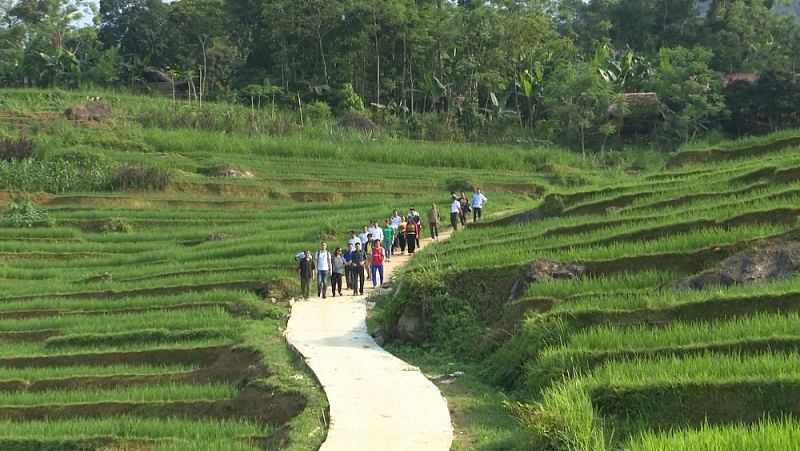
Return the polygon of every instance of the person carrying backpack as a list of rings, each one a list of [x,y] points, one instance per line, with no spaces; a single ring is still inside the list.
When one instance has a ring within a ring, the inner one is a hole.
[[[317,283],[318,291],[318,297],[326,298],[329,273],[332,267],[331,259],[332,259],[331,255],[327,250],[327,243],[323,241],[321,244],[321,248],[317,251],[316,256]]]

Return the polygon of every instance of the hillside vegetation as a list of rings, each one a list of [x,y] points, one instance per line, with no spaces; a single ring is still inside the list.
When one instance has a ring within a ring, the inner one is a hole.
[[[0,195],[7,202],[0,216],[0,424],[0,448],[24,450],[120,449],[195,450],[318,449],[329,418],[322,390],[281,338],[291,299],[297,292],[294,254],[326,240],[334,247],[345,243],[347,231],[397,210],[437,203],[446,211],[450,191],[482,186],[490,200],[484,220],[420,252],[398,278],[396,294],[378,298],[378,321],[394,341],[386,346],[424,368],[468,369],[466,376],[439,385],[451,402],[457,434],[453,449],[601,450],[606,449],[793,449],[798,427],[798,280],[794,273],[800,133],[789,131],[756,139],[686,146],[665,158],[667,169],[638,172],[611,154],[588,159],[552,147],[499,147],[402,141],[383,134],[339,129],[323,120],[301,126],[293,112],[270,113],[217,102],[191,106],[166,99],[99,93],[115,114],[101,121],[67,120],[63,111],[98,94],[8,89],[0,94]],[[730,257],[751,255],[759,249],[782,258],[784,271],[765,284],[736,283],[709,272]],[[400,316],[422,318],[417,343],[397,327]],[[679,279],[703,274],[704,288],[676,289]],[[492,430],[476,418],[478,405],[489,406]]]
[[[571,189],[557,188],[546,197],[536,212],[475,224],[415,258],[400,277],[405,291],[383,303],[383,325],[405,339],[401,317],[421,317],[426,323],[424,347],[429,355],[459,355],[480,379],[507,394],[506,407],[523,427],[508,447],[550,450],[672,450],[797,449],[800,407],[792,393],[798,389],[800,279],[795,275],[800,259],[796,249],[799,190],[797,133],[733,142],[713,148],[687,148],[671,156],[669,168],[659,172],[619,175],[616,180]],[[782,263],[766,277],[759,273],[767,255]]]
[[[245,108],[213,103],[189,111],[191,120],[174,111],[170,99],[100,94],[116,114],[101,121],[67,120],[63,110],[87,102],[87,93],[6,89],[0,96],[0,130],[3,158],[0,162],[0,283],[0,448],[20,450],[94,450],[107,449],[194,450],[317,449],[324,438],[329,414],[322,390],[281,337],[297,283],[294,255],[327,239],[333,247],[345,244],[348,231],[407,207],[448,200],[450,190],[480,183],[491,191],[497,208],[516,212],[531,208],[554,181],[570,178],[575,165],[590,167],[579,158],[559,151],[413,143],[332,128],[288,125],[287,136],[263,136],[247,128],[273,119]],[[553,181],[535,174],[535,167],[557,166]]]

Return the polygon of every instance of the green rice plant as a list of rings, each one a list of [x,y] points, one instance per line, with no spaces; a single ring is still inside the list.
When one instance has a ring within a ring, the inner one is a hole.
[[[574,381],[568,381],[558,386],[548,389],[540,402],[509,405],[513,414],[523,425],[533,431],[535,449],[559,451],[602,451],[606,449],[606,439],[601,419],[597,415],[592,405],[590,397],[580,382]]]
[[[234,328],[241,325],[243,321],[231,317],[226,310],[219,307],[207,307],[188,311],[184,310],[164,312],[160,311],[154,311],[138,313],[112,314],[95,317],[96,321],[81,315],[73,315],[58,317],[32,318],[26,319],[0,319],[0,330],[7,331],[22,331],[54,329],[60,330],[62,334],[79,334],[83,333],[106,334],[117,333],[125,331],[139,331],[156,328],[177,331],[202,329],[214,326],[221,328]]]
[[[637,359],[609,362],[593,369],[586,377],[587,385],[620,385],[669,383],[676,384],[699,382],[757,381],[786,379],[793,380],[800,378],[800,355],[793,353],[767,353],[755,355],[707,353],[699,355],[678,357],[661,357],[650,359]]]
[[[163,329],[150,329],[101,334],[83,334],[61,335],[45,340],[44,345],[46,349],[93,347],[95,346],[140,343],[172,343],[210,339],[235,339],[238,335],[238,331],[234,329],[206,328],[204,329],[194,329],[183,331],[178,331]]]
[[[699,345],[762,338],[797,337],[800,330],[800,313],[791,313],[786,315],[758,314],[748,317],[740,317],[729,320],[709,323],[672,323],[663,328],[633,327],[623,330],[613,327],[604,326],[587,329],[571,336],[568,343],[571,349],[592,350],[636,350]]]
[[[762,299],[777,298],[784,296],[800,296],[800,278],[790,277],[763,284],[753,285],[736,285],[715,287],[713,291],[705,290],[693,290],[682,292],[678,292],[671,290],[646,289],[638,291],[618,292],[584,292],[585,295],[573,295],[568,302],[558,303],[553,306],[552,312],[576,312],[597,310],[610,311],[628,311],[648,309],[663,309],[692,303],[722,301],[732,301],[748,303]]]
[[[167,343],[124,343],[113,345],[95,345],[91,347],[66,347],[53,350],[44,348],[43,344],[39,343],[22,343],[6,344],[0,348],[0,358],[13,358],[64,355],[103,352],[116,352],[166,349],[189,349],[231,345],[233,342],[229,339],[224,339],[214,338],[212,339],[202,339],[189,342]]]
[[[227,399],[235,397],[239,390],[233,386],[222,384],[184,385],[171,383],[163,385],[134,386],[111,390],[52,390],[40,392],[0,392],[0,406],[26,406],[60,404],[75,404],[105,402],[120,402],[139,403],[148,402],[193,401]]]
[[[143,365],[139,366],[125,365],[109,365],[107,366],[76,366],[54,367],[28,367],[24,368],[0,367],[0,381],[19,380],[24,380],[31,383],[41,380],[91,376],[96,377],[126,375],[148,375],[171,374],[187,373],[198,369],[200,367],[188,365],[173,365],[155,366]]]
[[[21,301],[14,301],[0,302],[0,312],[35,311],[53,311],[69,313],[94,312],[104,312],[113,313],[117,310],[130,309],[162,308],[166,307],[185,306],[187,310],[195,309],[197,305],[207,307],[217,304],[223,304],[232,303],[240,300],[252,302],[256,297],[254,293],[237,290],[224,290],[220,289],[201,292],[187,292],[164,296],[133,296],[116,298],[112,301],[100,299],[87,299],[75,298],[71,299],[45,298],[28,299]]]
[[[647,431],[633,437],[625,444],[624,449],[630,451],[668,451],[672,450],[697,451],[743,451],[748,450],[771,451],[797,451],[800,447],[800,423],[795,419],[787,417],[779,419],[763,419],[753,424],[741,425],[714,426],[707,424],[702,425],[698,428],[677,429],[663,432]]]

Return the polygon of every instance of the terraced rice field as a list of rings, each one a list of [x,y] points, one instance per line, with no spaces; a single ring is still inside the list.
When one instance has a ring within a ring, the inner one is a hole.
[[[297,285],[295,255],[303,249],[317,249],[322,239],[334,246],[346,244],[347,232],[375,219],[387,218],[394,208],[405,214],[412,203],[424,208],[432,202],[447,202],[453,179],[483,182],[497,209],[525,210],[536,203],[536,189],[546,182],[525,172],[460,169],[452,170],[331,158],[297,158],[247,150],[231,154],[171,145],[165,131],[140,132],[164,153],[141,154],[122,152],[94,143],[71,151],[90,153],[108,161],[144,162],[159,160],[174,172],[167,190],[139,190],[42,192],[30,184],[33,203],[56,222],[52,228],[0,228],[0,450],[200,450],[317,449],[324,439],[328,407],[322,391],[281,337]],[[0,186],[17,186],[24,175],[15,162],[0,169]],[[253,172],[254,178],[215,177],[212,170],[226,163]],[[130,133],[118,125],[105,124],[100,132]],[[61,125],[86,133],[84,124]],[[3,201],[20,192],[0,191]],[[40,138],[64,146],[55,136]]]
[[[799,201],[797,176],[800,165],[797,139],[791,136],[769,144],[747,145],[712,151],[692,150],[676,155],[667,170],[653,175],[621,175],[616,182],[560,192],[563,209],[551,217],[517,224],[517,215],[469,229],[414,260],[406,275],[426,273],[427,280],[445,280],[447,293],[469,303],[469,314],[488,327],[481,342],[486,380],[519,394],[521,402],[510,408],[532,434],[532,449],[565,450],[800,450],[798,351],[800,347],[800,280],[794,269],[760,284],[707,285],[703,288],[676,289],[670,282],[715,268],[730,256],[729,265],[743,264],[756,249],[769,249],[781,261],[798,263],[792,247],[798,238]],[[518,282],[533,260],[571,263],[576,272],[533,281],[520,290]],[[482,274],[484,282],[463,283]]]

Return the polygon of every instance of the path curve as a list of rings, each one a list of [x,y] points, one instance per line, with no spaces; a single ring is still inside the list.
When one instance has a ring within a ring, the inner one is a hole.
[[[446,402],[435,385],[422,374],[419,369],[406,363],[379,347],[369,335],[365,323],[367,296],[350,296],[315,298],[294,303],[286,332],[286,339],[303,357],[318,379],[324,389],[330,405],[329,429],[326,440],[319,451],[397,450],[401,451],[416,450],[445,451],[450,449],[453,437],[453,430]],[[388,281],[393,270],[409,260],[409,255],[396,255],[384,265]],[[430,243],[430,239],[421,239],[422,247]],[[449,230],[441,234],[440,239],[449,236]],[[365,283],[371,287],[371,280]]]

